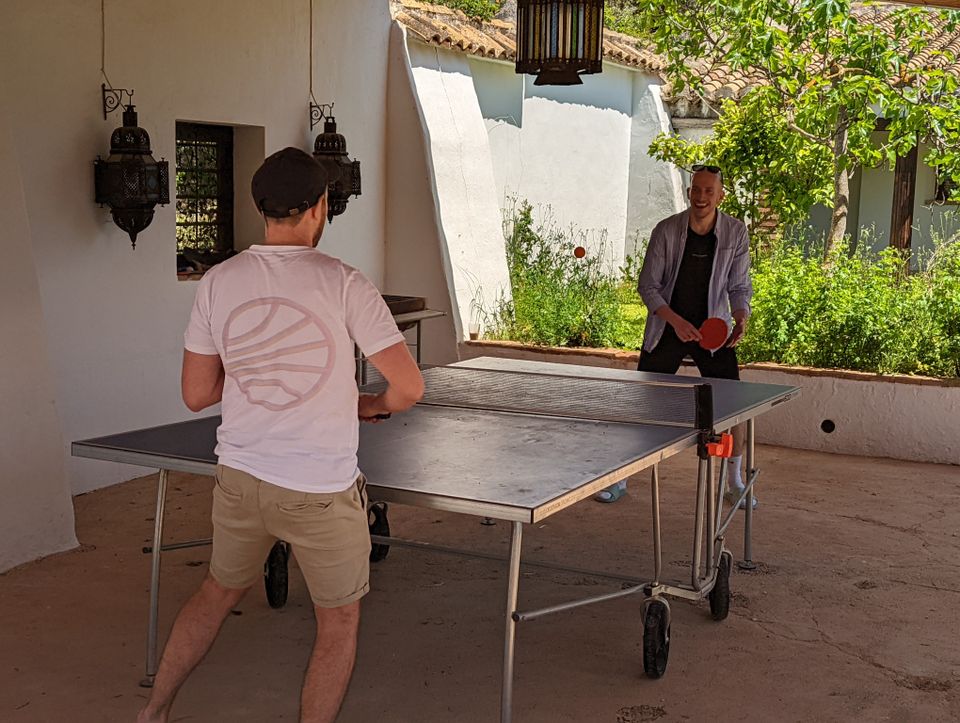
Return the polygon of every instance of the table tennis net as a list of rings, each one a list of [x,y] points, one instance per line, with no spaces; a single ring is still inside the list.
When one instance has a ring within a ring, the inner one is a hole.
[[[714,425],[711,386],[704,383],[676,383],[588,378],[517,371],[492,370],[463,367],[427,367],[422,370],[426,390],[420,404],[571,418],[620,423],[666,425],[708,430]],[[378,393],[387,385],[380,374],[370,367],[367,372],[367,383],[360,388],[365,392]]]

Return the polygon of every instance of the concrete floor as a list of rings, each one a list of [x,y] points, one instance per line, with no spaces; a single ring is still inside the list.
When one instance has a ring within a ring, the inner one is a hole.
[[[765,447],[758,452],[763,471],[755,533],[756,572],[732,574],[733,608],[725,623],[711,621],[706,604],[673,603],[673,638],[667,675],[657,682],[642,677],[640,601],[632,596],[519,625],[514,721],[638,723],[642,721],[960,721],[960,472],[959,468],[856,458]],[[79,549],[0,574],[0,721],[131,722],[146,693],[137,684],[142,674],[149,558],[139,552],[152,533],[153,476],[76,498]],[[498,563],[395,548],[372,572],[373,590],[364,603],[358,666],[340,721],[495,722],[498,714],[505,568]],[[294,571],[287,607],[271,611],[260,589],[254,590],[227,623],[211,654],[187,683],[174,710],[173,721],[296,721],[299,683],[313,636],[312,614],[302,581]],[[650,575],[648,491],[645,476],[632,482],[629,495],[614,506],[584,502],[527,531],[524,547],[530,557],[590,569]],[[507,547],[508,525],[483,527],[473,518],[394,506],[390,518],[395,534],[498,553]],[[690,554],[693,458],[664,465],[665,573],[680,578]],[[168,507],[167,541],[209,535],[210,479],[176,474]],[[539,606],[619,587],[604,579],[529,568],[522,575],[521,607]],[[160,622],[164,635],[177,608],[204,576],[209,547],[169,553],[164,559]]]

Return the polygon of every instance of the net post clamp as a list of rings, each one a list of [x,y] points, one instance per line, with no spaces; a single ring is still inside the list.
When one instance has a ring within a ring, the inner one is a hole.
[[[707,442],[706,447],[707,454],[712,457],[727,458],[732,457],[733,449],[733,438],[732,434],[726,433],[722,433],[719,435],[715,435]]]

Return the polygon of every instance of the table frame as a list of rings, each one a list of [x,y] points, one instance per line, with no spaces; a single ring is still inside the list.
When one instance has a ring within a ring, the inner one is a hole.
[[[492,505],[460,504],[448,497],[393,489],[372,484],[368,486],[370,499],[443,510],[508,521],[511,525],[509,555],[505,558],[389,537],[373,536],[373,542],[504,560],[508,561],[500,721],[507,723],[512,719],[516,624],[577,607],[637,593],[644,594],[644,611],[651,602],[670,596],[699,601],[708,595],[716,582],[726,532],[735,517],[740,500],[745,500],[744,521],[744,557],[739,566],[748,569],[754,567],[752,538],[753,492],[760,473],[755,456],[755,417],[796,396],[797,389],[716,423],[716,432],[726,431],[741,423],[747,423],[746,458],[747,479],[744,492],[724,518],[722,512],[725,464],[716,478],[713,457],[699,459],[694,525],[694,539],[689,584],[661,582],[662,556],[659,462],[698,445],[698,437],[695,431],[675,444],[619,467],[520,517]],[[652,581],[522,560],[523,525],[540,521],[616,482],[650,467],[654,554],[654,576]],[[162,544],[169,472],[174,471],[213,476],[217,464],[95,445],[90,441],[72,443],[73,455],[159,469],[152,545],[143,549],[151,554],[150,594],[144,687],[151,687],[157,670],[159,594],[161,558],[163,552],[209,544],[211,539]],[[518,609],[520,564],[543,566],[629,582],[629,588],[524,612]]]

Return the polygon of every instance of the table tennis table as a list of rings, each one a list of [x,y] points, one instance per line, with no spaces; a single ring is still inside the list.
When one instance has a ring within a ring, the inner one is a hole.
[[[670,615],[668,596],[698,601],[708,597],[713,618],[720,620],[728,615],[731,554],[724,548],[724,536],[744,500],[744,566],[752,565],[752,498],[759,472],[755,457],[755,418],[799,394],[797,387],[653,374],[604,368],[483,357],[447,366],[424,368],[425,396],[415,407],[378,425],[361,425],[359,459],[372,500],[417,506],[508,522],[511,526],[507,574],[500,721],[511,721],[516,623],[585,605],[637,594],[642,596],[644,671],[654,679],[664,674],[669,653]],[[538,609],[518,610],[520,571],[522,556],[523,525],[538,523],[622,479],[650,468],[654,570],[652,580],[633,582],[614,591]],[[219,417],[210,417],[74,442],[71,451],[77,456],[159,469],[153,541],[145,684],[150,684],[156,671],[160,564],[162,552],[206,543],[210,540],[163,544],[163,532],[168,473],[174,471],[213,476],[217,462],[214,452]],[[692,449],[698,456],[690,578],[684,582],[662,581],[659,462]],[[725,431],[746,423],[746,488],[738,501],[724,511],[724,463],[715,473],[715,458],[724,455]],[[437,551],[471,553],[398,538],[371,536],[380,545],[410,544]]]

